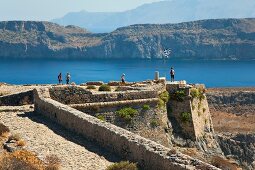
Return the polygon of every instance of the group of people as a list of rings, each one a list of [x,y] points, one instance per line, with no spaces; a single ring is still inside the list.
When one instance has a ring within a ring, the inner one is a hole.
[[[69,84],[70,82],[71,77],[70,73],[67,73],[66,76],[66,84]],[[62,77],[62,73],[59,73],[58,78],[59,85],[60,83],[61,85],[63,80]]]
[[[172,67],[171,66],[170,74],[171,78],[171,82],[174,82],[175,74],[174,68]],[[70,73],[67,73],[66,76],[66,84],[69,84],[70,82],[71,77]],[[63,82],[62,77],[62,73],[59,73],[58,78],[59,85],[60,84],[62,84],[62,80]],[[125,74],[123,73],[121,77],[121,80],[122,84],[125,84]]]

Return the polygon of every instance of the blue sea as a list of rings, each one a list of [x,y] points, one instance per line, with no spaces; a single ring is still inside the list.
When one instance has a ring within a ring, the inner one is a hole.
[[[255,61],[189,61],[155,60],[140,60],[136,59],[128,60],[55,60],[33,60],[23,59],[13,60],[0,59],[0,82],[5,82],[11,84],[48,84],[57,83],[57,76],[61,71],[64,76],[67,72],[71,72],[71,82],[75,82],[77,84],[83,83],[89,81],[102,81],[106,82],[111,81],[119,81],[122,73],[125,73],[127,81],[139,81],[153,79],[155,71],[159,71],[161,77],[166,76],[168,80],[170,78],[169,73],[170,67],[173,66],[176,74],[176,80],[185,80],[190,83],[203,83],[208,87],[248,87],[255,86]]]

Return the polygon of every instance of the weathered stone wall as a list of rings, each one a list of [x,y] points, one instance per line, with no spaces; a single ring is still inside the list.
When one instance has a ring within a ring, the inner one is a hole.
[[[165,146],[170,147],[171,145],[170,137],[171,135],[171,129],[168,122],[167,113],[165,108],[158,108],[158,104],[159,98],[154,98],[152,99],[144,99],[123,101],[113,102],[91,103],[85,104],[78,104],[68,105],[74,108],[95,117],[100,117],[105,121],[135,133],[141,136],[152,140]],[[124,108],[130,108],[136,109],[137,113],[132,119],[131,121],[127,121],[119,116],[118,116],[117,112]],[[145,108],[143,107],[148,106]]]
[[[214,169],[218,169],[208,164],[185,155],[178,153],[173,153],[170,149],[163,146],[152,141],[139,136],[133,133],[111,124],[106,122],[101,121],[94,117],[86,114],[75,109],[60,103],[51,99],[49,93],[48,89],[36,89],[35,92],[35,111],[39,114],[45,115],[63,126],[68,129],[80,134],[89,139],[93,140],[109,150],[117,154],[123,158],[131,161],[138,162],[140,166],[144,169],[152,170],[156,169],[165,170],[169,170],[173,169],[177,170],[192,169]]]
[[[29,91],[27,91],[19,93],[3,96],[0,96],[0,106],[17,106],[22,105],[33,104],[33,91],[31,90]]]
[[[62,103],[67,104],[82,104],[86,103],[105,102],[118,101],[129,100],[140,99],[157,98],[157,93],[156,91],[142,90],[138,91],[114,92],[98,92],[92,93],[91,91],[87,90],[84,88],[76,86],[71,86],[65,87],[67,86],[63,87],[54,87],[50,88],[50,94],[51,98]]]

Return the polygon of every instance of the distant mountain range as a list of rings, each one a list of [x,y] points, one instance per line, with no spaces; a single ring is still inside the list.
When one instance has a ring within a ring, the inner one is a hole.
[[[110,33],[100,34],[91,33],[84,29],[74,26],[68,26],[64,27],[50,22],[16,21],[0,22],[0,58],[40,58],[73,59],[78,58],[82,59],[95,58],[109,59],[116,58],[131,58],[154,59],[160,59],[164,58],[163,52],[167,49],[172,51],[170,57],[174,59],[201,60],[255,60],[255,19],[219,19],[217,20],[205,20],[175,24],[152,24],[134,25],[120,28]]]
[[[255,0],[170,0],[168,1],[162,1],[143,5],[135,9],[123,12],[108,13],[106,12],[89,12],[85,11],[68,13],[68,14],[61,18],[52,20],[52,22],[57,23],[64,26],[69,25],[74,25],[85,28],[93,32],[110,32],[120,27],[136,24],[155,24],[176,23],[199,20],[206,19],[238,18],[255,18]]]

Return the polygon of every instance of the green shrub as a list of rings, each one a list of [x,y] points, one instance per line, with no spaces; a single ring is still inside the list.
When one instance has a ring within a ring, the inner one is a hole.
[[[165,102],[166,104],[168,102],[169,98],[169,93],[166,91],[162,92],[159,96],[159,98]]]
[[[89,85],[88,84],[87,89],[96,89],[96,86],[94,85]]]
[[[137,115],[138,111],[132,108],[128,107],[126,108],[122,108],[124,109],[119,110],[116,112],[118,116],[124,119],[125,121],[130,122],[135,115]]]
[[[190,92],[190,94],[192,97],[193,98],[198,98],[200,94],[198,89],[194,88],[192,88]]]
[[[184,90],[179,90],[174,93],[173,94],[171,98],[174,100],[181,102],[184,101],[184,98],[186,95]]]
[[[161,99],[159,99],[158,104],[158,108],[164,108],[165,104],[165,102]]]
[[[201,102],[199,102],[198,105],[198,110],[200,110],[202,106]]]
[[[185,122],[190,122],[191,120],[191,113],[187,112],[182,112],[180,115],[181,121],[187,123]]]
[[[143,105],[142,109],[145,110],[149,110],[150,108],[150,106],[145,104],[146,105]]]
[[[155,128],[159,126],[159,122],[155,119],[151,120],[150,124],[152,128]]]
[[[102,121],[105,121],[105,116],[103,115],[98,114],[97,116],[96,114],[96,118],[97,118]]]
[[[113,165],[108,166],[106,170],[138,170],[137,165],[138,164],[133,163],[128,162],[130,161],[120,161],[122,162],[111,164]]]
[[[99,88],[99,91],[111,91],[111,87],[109,85],[103,84],[105,85],[101,85]]]

